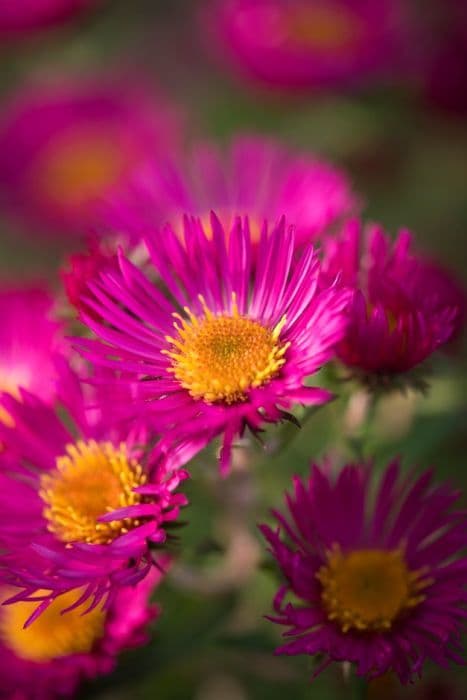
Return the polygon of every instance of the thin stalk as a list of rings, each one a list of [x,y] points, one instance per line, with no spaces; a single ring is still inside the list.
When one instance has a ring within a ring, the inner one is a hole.
[[[367,680],[358,676],[354,676],[353,683],[353,693],[352,697],[356,700],[367,700],[368,696],[368,685]]]

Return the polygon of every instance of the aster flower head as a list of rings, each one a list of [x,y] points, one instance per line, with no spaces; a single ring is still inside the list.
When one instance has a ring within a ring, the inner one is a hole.
[[[252,239],[259,240],[264,218],[274,223],[284,214],[288,223],[296,227],[297,244],[306,243],[340,226],[342,222],[359,211],[360,203],[345,173],[330,163],[311,154],[298,154],[279,142],[259,136],[243,135],[235,137],[228,148],[223,150],[213,143],[198,144],[189,155],[170,161],[160,159],[150,168],[140,171],[126,197],[120,197],[110,205],[117,230],[131,230],[134,239],[146,235],[148,230],[169,221],[174,228],[180,227],[181,215],[188,213],[199,217],[209,231],[209,214],[213,208],[229,233],[235,217],[248,215]]]
[[[450,661],[462,663],[461,633],[466,615],[466,513],[452,508],[459,495],[447,485],[433,486],[431,472],[402,478],[396,461],[385,469],[374,498],[371,491],[374,481],[371,466],[347,465],[334,480],[328,470],[313,466],[308,480],[294,479],[293,493],[286,496],[286,513],[273,512],[280,526],[275,531],[264,524],[261,529],[286,580],[276,596],[274,605],[277,615],[273,621],[288,628],[284,635],[290,640],[276,650],[278,654],[324,654],[324,663],[319,670],[333,661],[347,661],[355,664],[358,675],[371,678],[393,671],[404,684],[420,674],[425,661],[430,660],[444,667]]]
[[[403,229],[393,245],[380,226],[370,226],[364,238],[359,222],[351,221],[341,235],[325,242],[324,269],[331,279],[339,274],[342,284],[355,289],[353,302],[350,308],[350,321],[345,338],[337,349],[338,358],[347,366],[355,370],[372,384],[387,384],[416,367],[434,352],[460,334],[465,317],[465,295],[451,275],[439,265],[412,251],[411,234]]]
[[[102,601],[110,601],[121,586],[134,584],[145,577],[157,561],[152,550],[167,540],[167,526],[178,517],[180,507],[188,502],[184,495],[175,491],[188,474],[180,466],[180,454],[174,453],[171,458],[149,463],[144,452],[146,437],[141,430],[124,433],[104,426],[101,411],[87,407],[91,397],[85,397],[77,376],[64,365],[60,369],[59,404],[52,408],[22,389],[19,400],[4,394],[0,404],[12,418],[12,426],[0,424],[0,439],[4,448],[0,455],[1,506],[0,527],[0,575],[5,584],[17,590],[11,600],[36,601],[35,615],[39,615],[57,598],[68,593],[91,609]]]
[[[347,87],[362,84],[374,77],[389,74],[398,64],[404,29],[403,5],[393,0],[382,0],[376,3],[371,0],[212,0],[202,18],[202,26],[209,25],[220,56],[225,60],[226,54],[235,68],[244,75],[271,86],[293,89],[327,89]]]
[[[10,287],[0,288],[0,391],[19,397],[21,387],[35,393],[46,402],[52,402],[55,396],[56,368],[54,357],[58,352],[64,352],[63,332],[60,324],[53,319],[53,299],[42,286],[20,288]],[[0,407],[0,422],[12,422],[4,408]]]
[[[0,676],[2,680],[2,696],[19,700],[48,700],[73,696],[82,680],[89,680],[112,671],[121,652],[147,642],[147,626],[159,613],[158,607],[149,604],[149,597],[161,578],[161,572],[154,568],[149,575],[135,586],[120,589],[106,610],[100,605],[87,614],[83,604],[63,616],[62,608],[73,603],[73,593],[65,593],[62,599],[55,600],[39,618],[29,627],[22,626],[34,611],[34,602],[21,602],[0,606]],[[2,598],[11,596],[11,589],[1,589]]]
[[[330,286],[320,285],[320,264],[310,245],[306,248],[297,263],[294,258],[295,246],[293,229],[286,229],[284,219],[271,231],[264,225],[253,262],[252,241],[248,220],[237,219],[229,236],[214,213],[207,232],[199,220],[186,218],[184,241],[168,225],[160,235],[146,241],[158,283],[153,282],[121,254],[118,267],[89,286],[93,297],[86,300],[100,320],[82,312],[82,319],[99,339],[78,339],[77,344],[86,357],[99,366],[106,366],[133,378],[133,401],[123,407],[127,418],[151,420],[163,436],[157,449],[172,447],[182,441],[192,442],[194,451],[222,434],[221,467],[223,472],[228,471],[232,441],[247,428],[257,434],[265,424],[280,421],[294,404],[320,404],[331,398],[328,391],[304,385],[304,381],[332,357],[335,345],[343,336],[346,322],[344,312],[348,299],[347,291]]]
[[[130,81],[114,82],[107,80],[84,81],[70,78],[30,85],[11,98],[4,111],[0,125],[0,149],[3,155],[0,170],[0,195],[5,209],[23,223],[50,235],[83,234],[99,225],[100,202],[124,188],[135,172],[148,158],[148,153],[159,154],[174,146],[179,121],[163,99],[152,98],[144,84]]]

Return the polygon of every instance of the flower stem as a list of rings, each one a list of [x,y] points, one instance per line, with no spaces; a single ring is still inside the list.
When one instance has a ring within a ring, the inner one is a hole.
[[[353,692],[352,697],[356,700],[367,700],[368,696],[368,685],[366,679],[355,675],[353,685]]]

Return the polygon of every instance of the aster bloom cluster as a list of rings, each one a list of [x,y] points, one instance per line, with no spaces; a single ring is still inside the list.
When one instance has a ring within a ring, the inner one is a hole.
[[[148,599],[172,562],[166,552],[150,554],[150,547],[160,548],[167,537],[164,527],[171,523],[187,500],[177,487],[188,476],[182,468],[171,474],[168,461],[149,464],[144,455],[144,434],[127,434],[102,427],[102,411],[85,399],[86,387],[70,364],[70,351],[65,342],[63,324],[54,318],[56,307],[52,296],[39,285],[25,289],[5,288],[0,296],[0,312],[2,321],[0,438],[1,532],[2,568],[0,622],[0,659],[1,695],[6,698],[45,700],[73,695],[81,681],[112,671],[119,652],[147,641],[146,627],[159,611]]]
[[[0,696],[15,700],[73,697],[82,682],[113,671],[120,652],[144,644],[161,609],[150,600],[158,585],[182,580],[185,517],[210,464],[210,483],[229,492],[237,473],[260,472],[276,447],[286,450],[291,428],[313,433],[313,414],[336,399],[332,446],[320,467],[313,461],[309,479],[296,476],[284,512],[272,511],[276,524],[259,525],[282,578],[269,619],[286,630],[277,654],[317,657],[316,674],[336,660],[369,681],[391,672],[405,685],[420,675],[426,662],[462,663],[462,637],[467,607],[467,514],[457,503],[461,495],[447,484],[435,485],[432,472],[406,472],[396,458],[381,473],[363,451],[348,465],[345,417],[354,396],[386,400],[390,389],[426,388],[425,363],[460,340],[465,320],[465,293],[449,271],[420,251],[405,229],[393,241],[379,224],[366,225],[360,218],[364,201],[343,171],[323,158],[261,136],[237,134],[225,149],[206,141],[184,150],[177,113],[163,98],[156,104],[139,84],[71,81],[26,89],[8,104],[0,122],[0,194],[9,215],[20,220],[23,230],[71,237],[78,249],[66,255],[53,292],[42,283],[0,287]],[[401,9],[397,2],[227,0],[210,4],[224,45],[236,50],[256,75],[271,83],[279,68],[280,82],[294,86],[336,84],[392,67],[397,55]],[[246,558],[228,561],[227,569],[241,568]],[[248,531],[240,547],[242,556],[253,538]]]

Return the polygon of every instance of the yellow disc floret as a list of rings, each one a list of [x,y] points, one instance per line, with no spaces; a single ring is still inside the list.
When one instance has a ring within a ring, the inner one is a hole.
[[[45,663],[57,658],[74,654],[82,654],[89,653],[95,644],[103,635],[105,619],[105,613],[98,607],[85,614],[85,607],[81,606],[64,614],[60,614],[77,599],[77,592],[73,591],[62,595],[54,600],[40,616],[28,627],[24,630],[24,624],[37,606],[37,602],[20,602],[2,607],[0,613],[0,637],[4,645],[20,658],[37,663]],[[38,591],[38,596],[48,593],[44,591]]]
[[[40,495],[45,504],[44,515],[48,522],[48,529],[65,543],[80,542],[103,544],[111,542],[118,536],[139,525],[138,520],[127,518],[110,522],[99,522],[100,517],[116,509],[141,503],[141,496],[134,492],[135,488],[145,483],[146,478],[142,468],[137,461],[128,456],[125,444],[116,447],[110,443],[98,443],[92,440],[88,442],[79,442],[67,446],[65,455],[57,458],[55,470],[41,477]]]
[[[285,317],[273,328],[269,328],[254,320],[240,315],[234,297],[230,314],[215,315],[206,306],[202,299],[204,316],[197,318],[186,308],[187,320],[177,315],[176,336],[166,338],[173,348],[165,353],[173,360],[170,370],[193,398],[212,403],[216,402],[229,404],[246,400],[248,390],[264,385],[275,376],[286,361],[284,356],[289,345],[280,341],[280,334],[285,322]]]
[[[405,562],[403,554],[400,550],[391,550],[365,549],[343,554],[337,546],[327,554],[327,564],[321,567],[317,576],[322,585],[322,600],[327,612],[328,619],[335,621],[341,628],[344,633],[352,629],[363,631],[382,631],[390,629],[394,621],[405,611],[415,607],[425,599],[421,591],[431,583],[424,570],[410,571]]]

